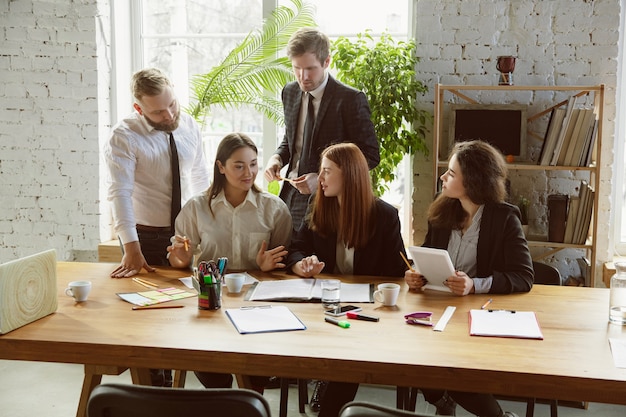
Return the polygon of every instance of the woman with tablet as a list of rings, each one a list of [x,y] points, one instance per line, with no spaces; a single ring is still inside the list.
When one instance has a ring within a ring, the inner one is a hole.
[[[441,176],[442,190],[427,211],[428,231],[423,246],[448,250],[456,273],[443,282],[455,295],[462,296],[473,293],[488,293],[505,294],[531,291],[534,275],[530,253],[521,225],[519,208],[505,202],[507,169],[503,154],[486,142],[477,140],[457,143],[452,150],[447,171]],[[439,415],[455,415],[455,401],[468,411],[481,417],[515,416],[515,414],[503,411],[493,395],[433,390],[422,390],[427,401],[435,405]],[[415,272],[405,271],[405,279],[411,291],[421,291],[428,278]]]

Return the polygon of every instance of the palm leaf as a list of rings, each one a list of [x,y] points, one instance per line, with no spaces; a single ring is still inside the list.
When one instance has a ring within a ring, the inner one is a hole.
[[[261,29],[251,31],[225,58],[221,63],[214,67],[207,73],[194,76],[191,81],[194,101],[186,111],[194,117],[198,122],[203,123],[206,116],[212,106],[217,105],[224,108],[235,108],[244,105],[251,105],[274,122],[283,123],[282,105],[274,97],[268,97],[268,92],[276,94],[285,84],[294,79],[289,59],[285,57],[278,57],[278,53],[285,48],[290,37],[298,28],[306,26],[315,26],[313,6],[301,0],[291,0],[296,10],[285,6],[278,6],[265,21]]]

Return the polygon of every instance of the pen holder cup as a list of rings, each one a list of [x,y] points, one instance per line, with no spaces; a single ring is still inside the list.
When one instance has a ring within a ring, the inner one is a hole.
[[[198,308],[202,310],[216,310],[221,308],[221,288],[222,284],[218,281],[217,283],[205,284],[201,285],[200,290],[198,294]]]

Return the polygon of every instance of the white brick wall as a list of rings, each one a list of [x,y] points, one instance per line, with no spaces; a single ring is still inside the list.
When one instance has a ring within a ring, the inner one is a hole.
[[[98,139],[99,119],[96,26],[97,7],[96,0],[80,0],[57,2],[30,0],[0,1],[0,134],[0,262],[51,248],[56,248],[60,260],[95,260],[99,241],[98,172],[99,150]]]
[[[598,236],[611,237],[609,216],[614,138],[615,96],[618,50],[620,0],[555,0],[547,1],[525,0],[506,1],[502,0],[417,0],[417,50],[422,62],[418,66],[419,78],[429,86],[430,94],[424,106],[432,106],[435,83],[492,85],[497,83],[498,72],[495,67],[495,58],[500,55],[513,55],[518,57],[514,75],[515,84],[525,85],[569,85],[606,84],[602,154],[599,225]],[[532,188],[537,188],[534,194],[539,200],[530,210],[531,226],[540,231],[545,231],[547,216],[545,204],[547,193],[560,192],[573,193],[577,178],[568,173],[557,173],[552,180],[538,179],[533,175],[515,173],[519,192],[533,195]],[[415,164],[414,227],[414,243],[422,243],[426,225],[423,216],[432,188],[432,155],[425,163],[418,159]],[[579,274],[574,258],[581,256],[580,252],[568,250],[559,253],[551,260],[557,262],[564,276]],[[601,237],[598,241],[598,265],[609,258],[608,239]],[[542,103],[554,102],[555,96],[549,93],[535,95],[533,107],[540,107]],[[527,104],[529,98],[528,93],[520,93],[513,98]],[[541,143],[531,143],[535,148]]]
[[[43,0],[0,1],[0,262],[55,247],[61,260],[95,260],[99,235],[99,138],[107,137],[109,129],[108,85],[110,64],[107,60],[108,0],[71,0],[55,2]],[[609,236],[609,218],[615,111],[615,93],[618,51],[620,0],[416,0],[418,54],[421,58],[418,75],[432,90],[419,106],[432,111],[434,83],[494,84],[498,78],[494,59],[499,55],[510,54],[519,56],[514,78],[517,84],[561,85],[606,83],[607,87],[603,144],[602,186],[600,190],[600,236]],[[415,165],[415,243],[421,243],[425,226],[422,213],[432,197],[431,158],[417,157]],[[598,261],[608,259],[608,244],[604,238],[598,241]],[[545,186],[559,189],[569,182],[555,179]],[[530,210],[541,221],[546,211],[537,206]],[[535,95],[536,100],[553,101],[553,95]]]

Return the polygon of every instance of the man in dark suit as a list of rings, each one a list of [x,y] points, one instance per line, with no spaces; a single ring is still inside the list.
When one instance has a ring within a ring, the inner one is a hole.
[[[291,38],[287,47],[287,54],[291,61],[296,81],[287,84],[282,91],[282,100],[284,109],[286,128],[283,140],[269,161],[264,176],[268,181],[281,180],[280,170],[287,165],[285,177],[290,180],[284,183],[280,195],[289,208],[292,215],[294,230],[300,230],[307,206],[309,197],[317,188],[320,153],[331,144],[345,142],[355,143],[365,155],[370,169],[376,167],[380,161],[379,146],[370,116],[370,108],[364,93],[339,82],[329,75],[327,69],[330,62],[330,42],[327,36],[314,28],[301,28]]]

